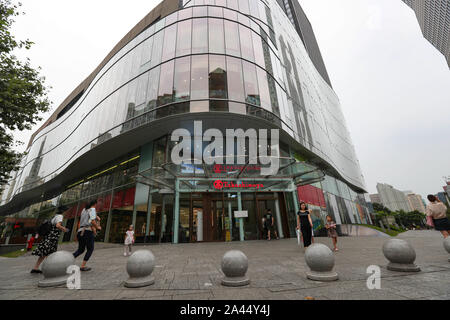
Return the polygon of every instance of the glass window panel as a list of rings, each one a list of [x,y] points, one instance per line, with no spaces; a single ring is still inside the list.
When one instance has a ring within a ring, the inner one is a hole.
[[[191,26],[192,20],[186,20],[178,23],[177,44],[176,55],[178,56],[187,55],[191,53]]]
[[[229,19],[235,21],[237,21],[237,12],[232,10],[227,9],[223,9],[224,14],[224,18]]]
[[[203,18],[199,19],[193,19],[192,49],[192,53],[194,54],[199,53],[207,53],[208,49],[208,27],[207,20],[209,19]]]
[[[259,35],[252,31],[253,48],[254,50],[255,62],[264,69],[265,69],[265,59],[263,50],[262,41],[261,37]]]
[[[174,93],[175,97],[175,102],[180,101],[189,100],[190,88],[190,57],[186,57],[182,58],[176,59],[175,66]]]
[[[237,103],[233,102],[229,102],[229,112],[234,113],[242,114],[245,115],[246,113],[246,108],[245,104]]]
[[[239,0],[239,11],[244,14],[248,14],[250,13],[249,8],[249,3],[248,1],[250,0]]]
[[[207,7],[205,6],[201,6],[203,7],[194,7],[193,10],[193,16],[196,17],[206,17],[207,15]]]
[[[141,61],[141,66],[146,64],[147,63],[151,60],[152,52],[154,37],[152,37],[148,39],[142,44],[144,48],[143,49]]]
[[[200,55],[198,56],[192,56],[192,60],[191,83],[191,100],[200,99],[207,99],[209,94],[208,89],[208,55]]]
[[[228,89],[228,95],[230,100],[245,101],[245,97],[243,84],[243,80],[241,60],[236,58],[227,57],[227,67]]]
[[[254,17],[259,18],[259,8],[258,6],[259,0],[249,0],[250,14]]]
[[[190,104],[190,112],[209,112],[209,101],[192,101]]]
[[[240,14],[238,14],[238,22],[246,26],[250,27],[250,20],[247,16]]]
[[[204,5],[204,0],[196,0],[194,1],[195,5]]]
[[[271,100],[269,90],[267,75],[266,71],[263,70],[259,68],[255,68],[257,69],[257,74],[261,104],[262,107],[267,110],[272,111],[271,104]]]
[[[237,23],[225,20],[224,22],[225,28],[225,36],[226,50],[226,54],[237,56],[240,56],[240,52],[239,37],[238,25]]]
[[[213,6],[208,8],[208,15],[214,17],[223,17],[223,9],[219,7],[218,7]]]
[[[245,88],[246,102],[252,104],[256,105],[260,105],[260,98],[258,88],[257,78],[256,73],[255,66],[249,62],[243,61],[244,86]]]
[[[177,29],[177,25],[175,24],[165,29],[164,42],[163,48],[162,61],[165,61],[171,59],[175,57],[176,34]]]
[[[239,25],[240,45],[241,43],[242,58],[250,61],[254,61],[254,55],[252,41],[251,34],[251,30],[245,26]]]
[[[181,20],[187,19],[192,17],[192,8],[189,8],[181,10],[178,12],[178,19]]]
[[[226,7],[226,0],[216,0],[216,5],[219,6]]]
[[[267,74],[269,89],[269,91],[271,103],[272,112],[273,112],[278,116],[280,116],[280,111],[277,93],[277,86],[275,81],[273,77],[268,74]]]
[[[158,99],[158,106],[161,106],[165,104],[173,102],[173,80],[174,64],[173,60],[161,65],[161,72],[159,88]]]
[[[150,71],[150,73],[147,91],[147,103],[150,109],[152,109],[156,108],[157,104],[157,99],[159,83],[160,67],[161,66],[158,66]]]
[[[162,48],[163,46],[164,31],[162,31],[157,33],[154,37],[154,42],[153,46],[151,63],[151,67],[153,67],[161,63]]]
[[[209,52],[212,53],[225,53],[224,46],[224,29],[223,20],[221,19],[213,19],[209,18],[208,20],[209,28]]]
[[[178,15],[177,15],[178,13],[176,12],[166,17],[165,20],[166,21],[165,25],[168,26],[173,23],[177,21]]]
[[[226,64],[224,56],[214,55],[210,55],[209,72],[209,94],[210,98],[220,98],[227,99],[227,83]]]
[[[210,111],[213,112],[227,112],[229,111],[228,107],[228,103],[227,101],[223,101],[211,100],[210,103]]]
[[[205,5],[215,5],[215,0],[205,0]]]
[[[239,9],[238,6],[238,0],[227,0],[228,7],[234,9],[234,10],[238,10]]]
[[[147,84],[148,84],[149,72],[147,72],[139,77],[137,80],[138,84],[137,86],[136,99],[136,104],[137,106],[145,103],[146,102]]]

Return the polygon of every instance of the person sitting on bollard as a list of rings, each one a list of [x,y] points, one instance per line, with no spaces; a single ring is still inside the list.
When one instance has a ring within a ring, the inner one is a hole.
[[[63,212],[67,211],[68,207],[62,206],[58,207],[56,215],[49,221],[44,222],[40,227],[38,231],[39,235],[43,237],[43,240],[39,244],[37,248],[32,252],[32,255],[40,256],[39,257],[34,267],[31,271],[31,273],[42,273],[39,267],[46,257],[57,251],[58,244],[61,231],[66,232],[70,230],[61,225],[64,218],[62,214]]]
[[[308,208],[305,202],[301,202],[300,204],[300,208],[297,214],[297,229],[301,230],[302,237],[305,249],[311,245],[312,241],[312,231],[313,225],[312,220],[310,215],[312,210],[308,210]]]
[[[97,199],[87,204],[83,210],[80,217],[80,227],[77,232],[77,237],[79,246],[77,251],[72,254],[76,258],[80,255],[88,248],[83,260],[82,264],[80,268],[81,271],[89,271],[92,269],[86,266],[86,264],[90,258],[94,250],[94,239],[96,235],[97,230],[101,230],[101,226],[99,225],[96,213],[95,207],[97,203]]]
[[[132,247],[135,241],[135,237],[133,229],[133,225],[130,225],[128,230],[125,234],[124,245],[125,245],[124,252],[124,256],[129,256],[131,255]]]
[[[327,215],[326,220],[327,218],[327,224],[326,222],[325,227],[327,230],[328,238],[329,236],[332,240],[334,247],[333,251],[338,251],[337,244],[337,239],[338,235],[336,229],[336,224],[332,219],[330,215]]]
[[[432,222],[431,225],[434,226],[435,230],[440,231],[445,240],[450,234],[450,222],[446,215],[447,207],[441,202],[439,200],[436,196],[432,195],[428,195],[427,197],[430,202],[426,209],[427,220],[431,219]]]

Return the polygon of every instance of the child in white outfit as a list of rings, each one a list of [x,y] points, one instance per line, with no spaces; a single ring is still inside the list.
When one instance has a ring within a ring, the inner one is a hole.
[[[134,232],[133,229],[133,225],[130,225],[129,229],[126,233],[125,235],[124,246],[125,244],[124,256],[130,256],[131,254],[132,248],[132,244],[134,244],[135,240]]]

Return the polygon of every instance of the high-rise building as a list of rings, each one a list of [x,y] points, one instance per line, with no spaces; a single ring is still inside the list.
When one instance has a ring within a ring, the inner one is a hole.
[[[425,38],[442,53],[445,57],[450,68],[450,0],[401,0],[413,9],[417,17],[420,27]]]
[[[383,205],[392,211],[397,211],[402,210],[408,212],[412,210],[407,197],[404,192],[396,189],[392,186],[387,184],[379,183],[377,185],[377,190]]]
[[[279,237],[296,237],[296,214],[300,200],[307,202],[313,213],[314,228],[318,227],[329,213],[338,224],[371,223],[365,196],[365,184],[337,96],[330,85],[311,26],[297,2],[288,1],[292,6],[288,15],[285,4],[275,0],[165,0],[158,5],[121,40],[87,79],[75,89],[31,139],[20,169],[6,187],[1,199],[0,214],[13,216],[32,206],[39,209],[34,215],[38,220],[50,216],[56,206],[64,205],[70,208],[64,214],[68,229],[75,230],[82,208],[93,199],[97,200],[96,210],[102,221],[102,230],[95,240],[109,242],[123,242],[123,234],[131,223],[135,226],[137,242],[165,242],[240,241],[264,238],[261,217],[269,208],[273,211]],[[274,164],[279,170],[263,176],[268,164]],[[63,237],[68,241],[76,234]],[[269,141],[267,147],[260,143]]]
[[[421,196],[420,195],[410,192],[407,194],[407,198],[410,206],[413,211],[416,210],[422,213],[425,213],[425,208],[423,200]]]
[[[370,195],[370,199],[372,203],[382,204],[382,202],[379,194],[370,194],[369,197]]]

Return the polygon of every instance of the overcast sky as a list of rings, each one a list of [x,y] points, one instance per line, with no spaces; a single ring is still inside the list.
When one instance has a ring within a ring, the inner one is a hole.
[[[450,72],[442,54],[423,38],[413,11],[400,0],[299,0],[313,25],[334,89],[340,99],[343,110],[365,178],[368,191],[375,194],[377,182],[388,183],[401,190],[411,190],[424,196],[441,191],[444,184],[442,176],[450,176]],[[116,0],[21,0],[26,15],[17,18],[13,31],[18,39],[30,38],[35,44],[27,54],[33,65],[42,67],[42,73],[52,87],[50,94],[54,110],[97,66],[119,40],[160,1],[146,0],[130,0],[125,2]],[[15,134],[18,138],[27,144],[32,131]]]

